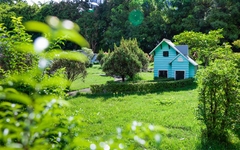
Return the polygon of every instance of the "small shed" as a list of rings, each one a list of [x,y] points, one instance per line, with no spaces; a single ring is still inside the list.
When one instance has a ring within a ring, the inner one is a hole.
[[[188,46],[186,45],[181,45],[175,46],[171,41],[167,39],[163,39],[149,54],[154,56],[154,77],[167,78],[173,78],[177,80],[182,79],[190,78],[195,76],[197,70],[198,64],[188,56]]]

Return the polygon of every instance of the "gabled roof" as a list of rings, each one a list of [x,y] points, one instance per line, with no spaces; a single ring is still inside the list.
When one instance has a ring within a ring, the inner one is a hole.
[[[174,43],[173,43],[169,40],[164,38],[149,54],[151,55],[157,48],[158,47],[164,42],[165,42],[169,45],[176,51],[179,53],[170,63],[171,63],[180,55],[182,56],[192,64],[195,66],[199,65],[198,64],[188,56],[188,51],[187,53],[188,47],[187,45],[181,45],[175,46]]]
[[[181,52],[177,49],[176,48],[174,44],[175,43],[173,43],[169,40],[164,38],[153,50],[149,53],[151,55],[157,48],[158,47],[165,41],[165,42],[178,52],[181,53]]]
[[[198,66],[198,64],[188,56],[185,56],[179,53],[174,59],[169,62],[169,64],[170,64],[180,56],[182,56],[193,65],[196,66]]]

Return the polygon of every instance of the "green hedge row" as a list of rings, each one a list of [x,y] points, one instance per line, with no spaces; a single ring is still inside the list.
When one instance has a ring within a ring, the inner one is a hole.
[[[194,80],[193,78],[189,78],[189,79],[180,80],[170,81],[151,82],[147,82],[131,83],[110,83],[98,85],[91,85],[91,90],[93,94],[116,93],[133,93],[137,92],[144,93],[157,91],[159,92],[169,90],[173,90],[177,88],[182,88],[194,84]]]

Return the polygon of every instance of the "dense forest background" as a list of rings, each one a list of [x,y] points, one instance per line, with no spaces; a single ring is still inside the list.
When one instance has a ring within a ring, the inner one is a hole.
[[[0,0],[0,22],[5,24],[11,30],[11,17],[13,16],[18,17],[23,16],[23,22],[31,20],[41,21],[45,21],[46,16],[53,15],[61,19],[68,19],[77,23],[80,27],[80,32],[88,41],[93,51],[97,52],[102,49],[104,51],[112,51],[114,47],[114,44],[119,45],[121,38],[128,39],[136,38],[140,47],[144,52],[149,53],[164,37],[172,40],[173,36],[179,34],[184,31],[190,31],[207,33],[211,30],[219,29],[223,29],[223,42],[229,42],[230,44],[234,41],[240,38],[240,10],[240,4],[239,0],[109,0],[91,10],[90,6],[87,1],[77,0],[66,0],[58,3],[53,1],[43,4],[28,5],[26,1],[22,0]],[[63,49],[81,49],[80,47],[71,43],[66,43],[63,47]],[[37,33],[31,33],[33,38],[38,36]],[[233,50],[237,52],[240,50],[234,47]]]

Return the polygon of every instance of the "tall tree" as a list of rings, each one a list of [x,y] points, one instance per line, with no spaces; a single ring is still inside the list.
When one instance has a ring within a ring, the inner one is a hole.
[[[209,29],[218,29],[222,28],[223,30],[223,34],[225,38],[225,41],[232,42],[235,40],[237,40],[239,38],[240,32],[239,28],[240,20],[235,18],[238,18],[240,15],[239,8],[240,10],[240,2],[236,0],[225,0],[227,1],[219,0],[215,0],[211,8],[206,16],[206,20],[209,25],[210,25]]]
[[[124,81],[127,76],[131,78],[133,78],[134,75],[139,72],[143,69],[146,69],[148,61],[144,53],[138,47],[136,39],[134,40],[126,40],[122,39],[120,42],[120,46],[118,48],[115,44],[114,50],[106,59],[102,67],[104,72],[109,75],[114,75],[121,76],[123,82]]]
[[[215,30],[211,31],[207,34],[199,32],[187,31],[184,32],[174,36],[173,38],[174,38],[176,44],[185,44],[189,46],[191,58],[192,56],[194,59],[198,59],[203,65],[207,66],[211,60],[213,60],[217,58],[217,57],[221,57],[222,54],[231,53],[231,50],[228,44],[221,44],[221,41],[220,41],[223,37],[222,33],[221,35],[222,30],[220,28],[219,30]]]

